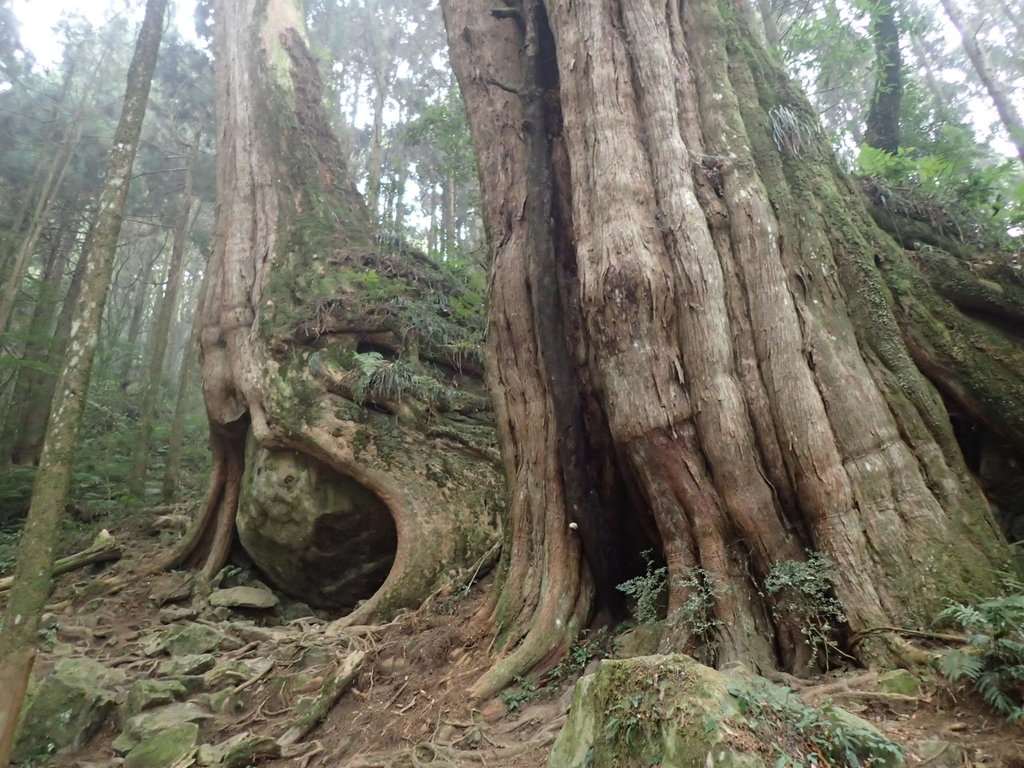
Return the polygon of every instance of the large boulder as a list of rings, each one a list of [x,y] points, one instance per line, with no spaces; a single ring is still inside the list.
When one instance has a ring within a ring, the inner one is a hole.
[[[103,724],[116,705],[118,692],[126,682],[126,674],[87,658],[65,658],[57,662],[52,672],[42,680],[27,706],[22,717],[12,758],[16,764],[34,757],[51,753],[66,748],[78,748],[84,745]]]
[[[664,768],[750,767],[775,765],[785,756],[793,759],[785,764],[805,764],[803,757],[823,753],[832,765],[858,764],[894,768],[903,764],[901,750],[865,721],[834,707],[816,709],[803,704],[796,694],[751,674],[718,672],[682,654],[601,661],[594,673],[583,677],[576,683],[569,717],[555,743],[548,764],[549,768],[628,768],[658,764]]]

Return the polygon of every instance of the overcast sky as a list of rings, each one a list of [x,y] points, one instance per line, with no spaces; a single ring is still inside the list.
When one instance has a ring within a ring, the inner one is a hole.
[[[80,14],[94,26],[100,26],[114,15],[127,14],[141,23],[144,3],[139,0],[13,0],[13,10],[19,22],[20,39],[23,47],[30,51],[40,66],[49,67],[59,62],[65,41],[54,29],[61,18],[67,14]],[[194,0],[171,0],[175,25],[185,38],[194,37],[193,13],[194,9]]]

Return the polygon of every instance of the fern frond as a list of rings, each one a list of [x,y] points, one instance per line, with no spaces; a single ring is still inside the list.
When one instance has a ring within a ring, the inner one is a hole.
[[[978,656],[969,654],[960,650],[954,650],[942,654],[937,661],[940,672],[952,681],[965,677],[973,681],[982,673],[985,667],[985,661]]]

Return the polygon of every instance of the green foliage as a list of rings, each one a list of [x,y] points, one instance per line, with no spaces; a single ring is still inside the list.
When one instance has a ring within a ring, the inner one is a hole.
[[[980,247],[1012,248],[1024,223],[1024,184],[1017,161],[993,157],[987,149],[977,144],[969,131],[961,126],[949,125],[937,129],[935,140],[925,148],[903,147],[895,155],[865,145],[861,147],[855,172],[882,181],[896,193],[911,200],[916,208],[928,213],[938,227],[948,231],[959,240],[974,242]]]
[[[785,106],[776,106],[768,112],[769,128],[774,143],[779,151],[795,156],[803,154],[810,146],[816,129],[814,124],[802,118],[789,108]]]
[[[704,650],[709,658],[700,659],[709,663],[713,661],[714,652],[717,646],[716,634],[722,623],[715,615],[715,604],[718,597],[728,591],[727,587],[718,586],[713,576],[703,568],[691,567],[684,572],[673,584],[688,591],[688,597],[678,609],[671,616],[672,621],[680,621],[685,624],[691,634],[702,641]]]
[[[660,605],[667,586],[668,571],[666,566],[655,567],[652,550],[646,550],[641,554],[646,563],[646,570],[644,574],[630,579],[617,585],[617,589],[633,599],[635,603],[632,611],[634,619],[638,624],[646,624],[655,622],[659,619]]]
[[[557,685],[563,682],[577,679],[583,672],[592,660],[607,658],[610,654],[611,639],[610,634],[606,628],[602,628],[592,633],[586,629],[571,647],[565,659],[553,668],[548,674],[548,686]]]
[[[826,662],[830,654],[839,651],[835,638],[838,628],[846,619],[842,606],[832,594],[835,578],[832,561],[820,553],[810,552],[806,561],[789,560],[774,564],[763,581],[763,588],[772,599],[772,611],[776,619],[799,628],[812,652],[812,660],[820,653],[824,653]]]
[[[774,768],[821,768],[828,766],[862,768],[879,765],[902,764],[902,749],[898,744],[887,739],[874,729],[829,705],[817,708],[806,705],[798,696],[787,691],[787,695],[780,697],[769,684],[737,683],[729,687],[730,693],[736,698],[738,707],[751,729],[767,738],[775,756]]]
[[[538,690],[536,684],[529,679],[521,676],[517,676],[513,678],[513,685],[508,688],[500,694],[500,698],[507,708],[509,712],[514,712],[521,708],[523,704],[527,703],[536,699],[538,695]]]
[[[975,605],[952,603],[938,615],[937,620],[954,625],[967,633],[969,647],[965,650],[955,650],[943,654],[938,661],[939,670],[951,680],[966,678],[983,697],[987,703],[1014,723],[1024,722],[1024,583],[1015,578],[1007,578],[1006,582],[1007,596],[986,599]]]

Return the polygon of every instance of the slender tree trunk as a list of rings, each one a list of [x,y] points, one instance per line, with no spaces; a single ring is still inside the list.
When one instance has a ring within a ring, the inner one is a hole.
[[[983,52],[977,42],[976,37],[967,30],[964,20],[953,0],[941,0],[942,5],[950,21],[959,34],[966,53],[980,82],[987,92],[1011,141],[1016,149],[1021,162],[1024,163],[1024,121],[991,72],[987,63]]]
[[[42,377],[40,367],[48,364],[52,330],[59,300],[61,284],[71,251],[75,243],[75,231],[66,228],[54,245],[46,264],[28,328],[27,340],[21,356],[24,361],[30,361],[32,365],[24,365],[19,368],[13,388],[12,407],[5,425],[2,456],[9,457],[14,464],[20,464],[20,455],[10,450],[18,441],[23,417],[31,407]]]
[[[774,565],[820,550],[836,563],[835,591],[853,633],[881,625],[927,622],[946,596],[996,589],[990,565],[1007,563],[1008,551],[963,460],[939,396],[920,371],[955,349],[938,334],[947,319],[960,333],[968,323],[917,279],[902,250],[876,227],[855,191],[839,172],[810,105],[758,43],[746,2],[695,0],[655,7],[641,0],[570,3],[527,1],[521,14],[498,12],[469,0],[444,0],[443,5],[454,67],[462,88],[477,149],[492,256],[489,373],[511,494],[501,584],[478,618],[494,625],[503,654],[469,694],[491,696],[514,676],[554,658],[595,611],[616,613],[614,585],[643,569],[639,551],[652,548],[668,568],[668,616],[688,600],[694,570],[719,589],[711,612],[718,628],[710,647],[678,620],[662,645],[668,650],[700,650],[721,662],[742,660],[755,667],[805,670],[810,654],[797,620],[773,612],[758,586]],[[1001,372],[1002,404],[1015,404],[1024,394],[1018,351],[989,330],[985,342],[1001,346],[986,365]],[[847,650],[866,662],[889,663],[887,645],[869,640]],[[1007,410],[1015,431],[1021,424],[1016,406]]]
[[[32,396],[22,415],[21,424],[11,451],[12,462],[22,466],[36,466],[39,461],[52,401],[58,378],[57,372],[65,354],[87,265],[87,257],[91,250],[95,226],[95,221],[90,228],[82,247],[63,302],[55,330],[44,361],[45,367],[35,372],[37,380],[31,391]]]
[[[194,152],[186,164],[179,219],[174,234],[172,250],[167,270],[164,295],[160,301],[150,340],[150,356],[137,428],[137,438],[128,485],[129,495],[137,499],[144,498],[146,473],[149,462],[149,451],[152,434],[154,416],[160,387],[164,359],[178,297],[191,221],[192,203],[192,166],[194,159]]]
[[[0,766],[9,762],[20,710],[35,657],[39,618],[50,592],[57,527],[65,504],[77,437],[105,300],[107,295],[126,197],[160,43],[167,0],[149,0],[129,71],[125,98],[100,196],[97,225],[68,351],[54,398],[52,412],[26,524],[20,542],[14,584],[9,595],[0,644],[0,689],[6,692],[0,699]]]
[[[456,240],[455,217],[455,182],[453,176],[450,172],[445,175],[442,191],[442,208],[440,237],[441,241],[441,251],[444,257],[450,257],[454,255],[457,244]]]
[[[900,123],[903,86],[902,75],[902,57],[900,47],[900,32],[893,0],[883,0],[871,7],[871,34],[875,50],[875,83],[866,122],[865,142],[870,146],[895,155],[900,147]]]
[[[915,32],[911,32],[910,37],[911,43],[918,66],[924,70],[925,83],[932,98],[933,106],[940,118],[948,119],[951,112],[949,99],[938,81],[931,65],[930,58],[919,35]]]
[[[173,501],[177,495],[182,454],[185,420],[194,377],[198,351],[196,330],[194,325],[186,343],[182,357],[176,393],[175,407],[170,432],[161,493],[162,501],[167,502]]]
[[[23,239],[23,233],[31,210],[36,199],[36,190],[46,171],[52,164],[52,157],[47,164],[47,153],[39,151],[28,189],[24,190],[10,231],[12,243],[3,243],[0,259],[0,275],[6,280],[11,273],[12,261],[17,251],[14,241],[20,243]],[[70,65],[64,77],[60,95],[51,112],[51,119],[55,125],[51,141],[60,145],[59,118],[68,99],[76,70],[75,57],[72,56]]]
[[[760,17],[765,34],[765,40],[769,48],[780,50],[782,43],[782,39],[775,16],[772,9],[770,0],[757,0],[757,4]]]
[[[70,163],[80,125],[80,114],[73,123],[69,124],[63,136],[57,152],[52,159],[42,186],[26,233],[12,259],[11,268],[4,284],[3,292],[0,296],[0,332],[7,331],[14,309],[15,303],[36,245],[45,225],[50,208],[62,184]]]
[[[374,72],[374,83],[373,120],[371,130],[370,142],[367,155],[367,205],[375,221],[379,218],[379,210],[381,182],[383,167],[382,154],[384,119],[384,111],[388,90],[388,79],[385,65],[379,63]]]
[[[136,361],[138,342],[142,327],[142,322],[149,304],[149,295],[152,273],[164,251],[164,245],[151,256],[143,262],[143,270],[139,276],[137,287],[135,291],[132,313],[124,343],[124,350],[118,379],[121,383],[122,389],[127,389],[131,381],[132,370]]]

